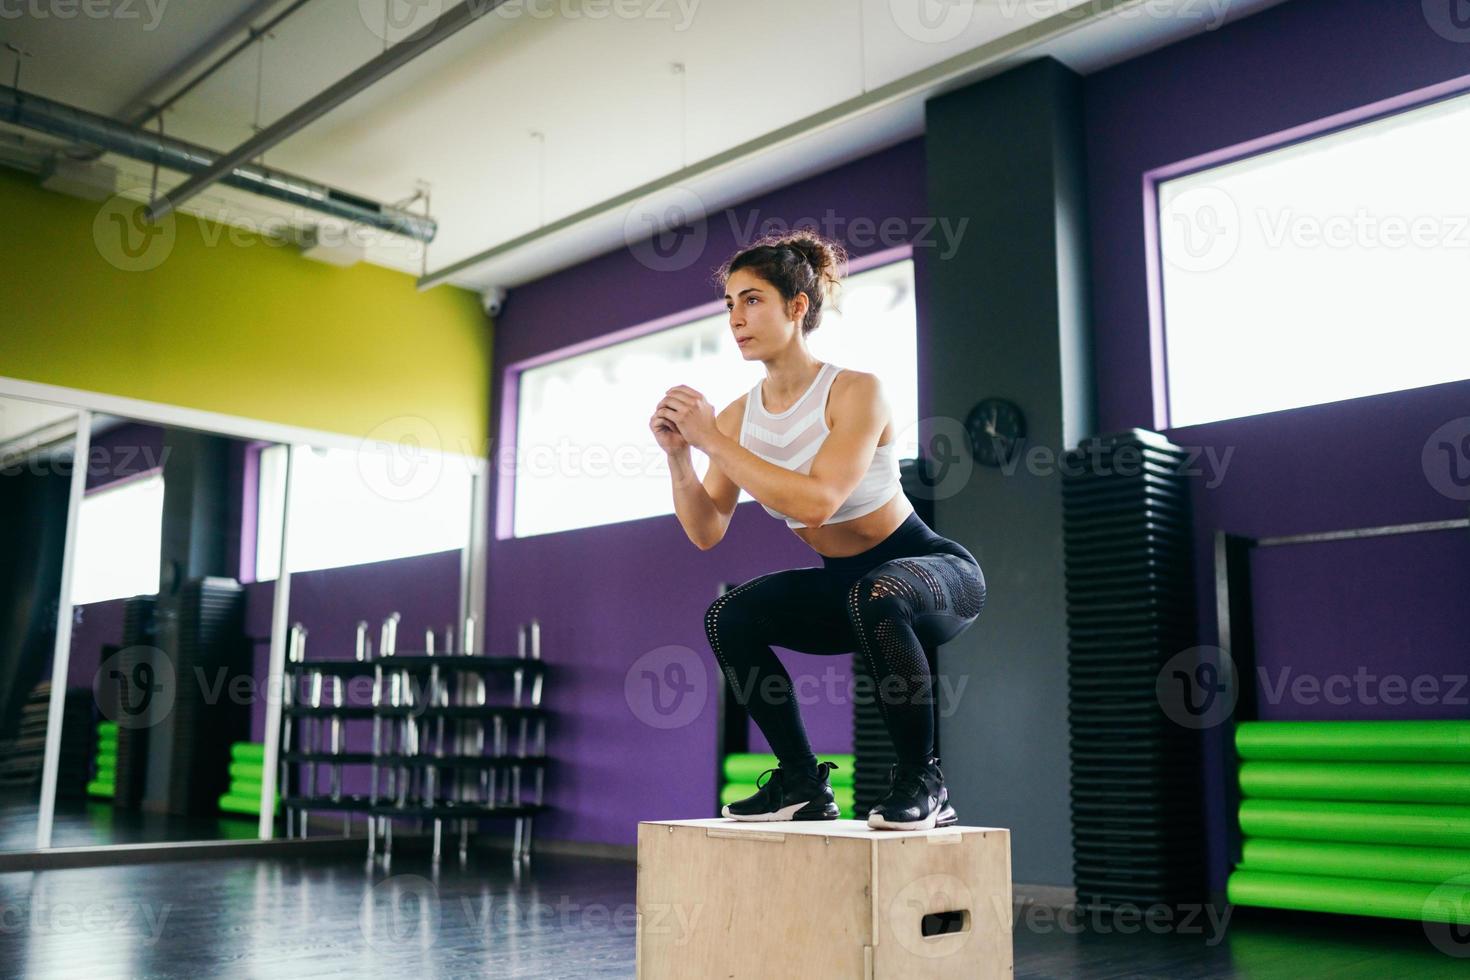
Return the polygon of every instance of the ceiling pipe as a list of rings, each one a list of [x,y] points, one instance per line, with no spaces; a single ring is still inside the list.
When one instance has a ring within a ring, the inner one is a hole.
[[[150,164],[194,175],[215,166],[220,157],[216,151],[185,141],[132,127],[104,116],[0,85],[0,121],[63,139],[85,143]],[[438,231],[435,219],[386,205],[290,174],[244,162],[228,170],[219,182],[242,190],[424,242],[431,242]]]
[[[423,29],[394,45],[238,146],[222,155],[211,164],[150,204],[146,212],[149,219],[156,221],[245,162],[254,159],[419,55],[425,52],[503,4],[506,0],[465,0]]]

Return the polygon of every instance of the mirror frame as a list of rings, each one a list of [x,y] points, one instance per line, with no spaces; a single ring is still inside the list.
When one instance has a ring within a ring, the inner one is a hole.
[[[102,413],[151,424],[182,428],[240,439],[361,451],[365,438],[251,418],[0,376],[0,396],[76,410],[77,428],[64,551],[36,843],[37,850],[50,850],[73,619],[71,592],[78,521],[86,481],[92,419]],[[269,693],[282,690],[289,625],[290,574],[286,556],[293,468],[288,451],[282,525],[281,570],[275,584],[266,691],[265,759],[258,841],[271,841],[274,833],[274,801],[280,732],[281,699]],[[442,456],[462,462],[471,472],[471,512],[468,516],[469,541],[461,556],[458,622],[474,621],[473,649],[483,650],[488,518],[489,459],[441,450]],[[128,844],[101,844],[92,849],[103,851],[137,848]]]

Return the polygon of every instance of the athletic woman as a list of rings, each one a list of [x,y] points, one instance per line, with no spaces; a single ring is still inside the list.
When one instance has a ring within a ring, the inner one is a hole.
[[[963,632],[981,612],[987,590],[978,562],[966,548],[932,531],[914,511],[900,485],[893,419],[877,376],[824,363],[813,356],[806,343],[839,281],[842,247],[808,231],[763,239],[732,257],[719,271],[732,332],[744,359],[762,362],[766,378],[719,413],[695,389],[677,385],[659,403],[649,424],[670,465],[677,516],[690,539],[704,551],[723,539],[742,487],[822,557],[822,566],[779,571],[755,577],[715,599],[705,614],[706,637],[733,691],[764,733],[779,762],[754,795],[723,807],[724,817],[752,821],[837,819],[838,811],[827,775],[836,764],[815,759],[786,672],[771,645],[823,656],[860,651],[875,682],[880,711],[900,761],[890,769],[890,791],[867,815],[874,829],[922,830],[956,822],[934,747],[933,681],[925,654]],[[691,466],[690,446],[701,450],[711,461],[702,484]]]

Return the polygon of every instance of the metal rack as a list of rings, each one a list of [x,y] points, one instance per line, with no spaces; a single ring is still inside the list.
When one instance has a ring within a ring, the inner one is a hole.
[[[543,811],[547,714],[541,705],[546,666],[541,657],[539,621],[533,620],[519,628],[517,656],[496,656],[454,650],[453,628],[446,628],[442,651],[432,630],[425,633],[424,650],[400,652],[397,647],[398,613],[393,613],[382,624],[376,658],[365,620],[357,625],[355,659],[307,661],[305,654],[307,630],[298,623],[292,627],[283,693],[280,779],[288,836],[306,836],[309,812],[341,812],[344,836],[350,834],[353,813],[368,817],[368,858],[376,856],[381,835],[384,860],[391,860],[393,823],[400,819],[433,824],[433,859],[441,856],[443,824],[458,825],[461,861],[467,858],[470,826],[483,818],[514,819],[513,859],[529,858],[533,817]],[[345,721],[372,720],[371,749],[347,752]],[[366,768],[369,787],[367,793],[345,793],[343,772],[346,767]],[[510,679],[510,703],[490,703],[491,678]],[[370,700],[348,697],[347,688],[357,680],[370,681]],[[469,641],[475,634],[472,619],[461,634]],[[323,789],[320,770],[329,773]]]

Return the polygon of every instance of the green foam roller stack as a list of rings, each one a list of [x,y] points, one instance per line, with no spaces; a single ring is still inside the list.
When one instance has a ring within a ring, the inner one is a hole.
[[[94,763],[95,774],[86,787],[87,796],[105,799],[114,799],[116,794],[115,781],[118,727],[115,722],[105,721],[97,723],[97,747]]]
[[[231,745],[231,761],[229,767],[230,784],[228,791],[219,798],[218,804],[221,812],[259,817],[260,812],[260,801],[263,788],[264,764],[264,744],[248,742],[236,742]],[[278,816],[281,811],[279,792],[277,793],[275,811]]]
[[[1237,726],[1236,749],[1240,760],[1242,857],[1227,883],[1227,896],[1234,904],[1470,925],[1470,721],[1244,722]]]

